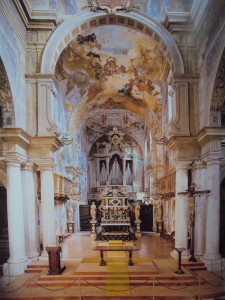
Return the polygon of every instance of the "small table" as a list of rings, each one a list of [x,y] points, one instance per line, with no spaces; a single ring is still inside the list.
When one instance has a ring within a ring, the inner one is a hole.
[[[100,251],[100,266],[104,266],[106,265],[106,261],[104,259],[104,251],[128,251],[129,253],[128,267],[129,266],[133,266],[134,264],[132,260],[132,252],[140,250],[141,249],[136,246],[132,245],[125,245],[127,244],[119,245],[111,245],[105,244],[107,245],[98,245],[93,248],[94,251]]]

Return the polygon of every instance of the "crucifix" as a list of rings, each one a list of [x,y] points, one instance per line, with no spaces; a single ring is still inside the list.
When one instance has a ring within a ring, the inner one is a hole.
[[[188,189],[184,192],[178,192],[178,195],[186,196],[189,198],[191,198],[192,196],[193,202],[193,208],[191,214],[191,247],[190,252],[191,256],[189,259],[189,261],[193,262],[197,262],[197,261],[194,255],[194,241],[195,235],[194,237],[195,223],[195,197],[200,196],[207,194],[211,192],[210,190],[203,190],[197,191],[195,190],[196,184],[194,183],[192,183]]]

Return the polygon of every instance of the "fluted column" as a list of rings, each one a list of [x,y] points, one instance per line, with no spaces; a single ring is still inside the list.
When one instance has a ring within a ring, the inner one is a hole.
[[[54,182],[53,173],[52,169],[54,165],[51,164],[47,165],[41,165],[39,166],[41,173],[41,209],[42,227],[43,247],[43,251],[41,256],[47,256],[46,247],[47,246],[55,246],[56,244],[55,220],[54,217],[55,216],[54,209]]]
[[[184,192],[188,187],[188,167],[186,163],[177,163],[176,168],[176,188],[175,211],[175,248],[185,248],[186,250],[187,251],[182,252],[182,258],[187,258],[189,254],[187,250],[188,247],[188,216],[187,212],[188,204],[188,200],[186,196],[178,195],[179,192]],[[178,252],[174,251],[170,255],[177,257],[177,253]]]
[[[9,246],[10,256],[8,261],[9,267],[9,272],[10,276],[17,276],[23,274],[27,264],[28,260],[25,254],[25,248],[24,225],[23,205],[22,194],[22,190],[21,175],[20,162],[15,160],[16,161],[7,161],[7,202],[8,224],[9,242]]]
[[[36,188],[34,178],[34,163],[30,162],[25,163],[27,164],[22,165],[22,171],[21,169],[22,179],[23,192],[24,210],[24,214],[26,217],[26,222],[24,227],[25,237],[26,255],[33,260],[37,260],[39,254],[37,250],[38,249],[37,236],[37,218],[36,195]]]
[[[211,192],[207,195],[206,218],[206,240],[204,260],[210,270],[210,265],[214,265],[215,261],[216,260],[221,258],[219,251],[219,239],[220,217],[220,163],[218,159],[207,159],[207,187]]]
[[[204,195],[196,196],[195,199],[195,239],[194,243],[195,247],[195,255],[198,256],[202,256],[205,250],[205,239],[206,217],[206,199],[207,195],[203,194]],[[205,190],[207,189],[206,182],[206,164],[200,161],[201,162],[197,161],[193,166],[193,178],[192,183],[196,183],[196,187],[195,190]]]

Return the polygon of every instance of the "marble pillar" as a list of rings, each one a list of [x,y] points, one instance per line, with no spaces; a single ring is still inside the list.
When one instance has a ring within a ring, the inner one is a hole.
[[[213,271],[219,270],[221,265],[221,256],[219,252],[219,239],[220,217],[220,161],[217,159],[207,159],[207,187],[211,192],[207,195],[206,218],[206,230],[205,253],[203,259],[206,265],[208,270]]]
[[[37,250],[38,249],[37,236],[37,220],[36,197],[36,189],[34,179],[34,163],[28,162],[22,166],[21,172],[22,176],[23,195],[24,209],[24,214],[26,217],[26,223],[24,227],[25,236],[26,256],[32,260],[37,260],[39,254]]]
[[[47,166],[42,166],[40,167],[41,175],[41,209],[42,227],[43,247],[43,251],[41,255],[43,257],[47,257],[48,255],[46,249],[46,247],[56,246],[56,240],[55,223],[54,204],[54,180],[53,176],[52,167],[51,165]]]
[[[186,259],[189,257],[188,244],[188,216],[187,212],[188,206],[188,201],[187,196],[179,195],[177,194],[180,192],[184,192],[188,187],[188,165],[185,163],[177,163],[176,168],[176,189],[175,212],[175,248],[185,248],[186,250],[182,252],[182,259]],[[177,251],[170,252],[172,256],[177,258]]]
[[[9,242],[9,246],[10,256],[8,262],[8,276],[17,276],[23,274],[28,262],[25,252],[24,220],[23,207],[22,188],[20,162],[16,161],[7,161],[7,202],[8,224]]]

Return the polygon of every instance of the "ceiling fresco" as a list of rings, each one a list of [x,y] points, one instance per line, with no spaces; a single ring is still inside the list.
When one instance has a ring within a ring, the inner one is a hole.
[[[82,35],[77,35],[75,39],[71,41],[61,54],[57,63],[55,71],[55,76],[59,86],[66,111],[70,112],[70,123],[79,122],[83,115],[88,115],[87,112],[95,112],[101,109],[127,109],[134,112],[143,117],[150,116],[151,123],[156,122],[160,116],[162,108],[164,93],[164,85],[162,79],[162,74],[167,62],[155,41],[136,31],[118,26],[109,25],[84,32]]]

